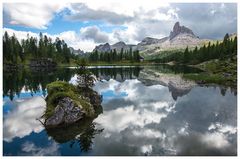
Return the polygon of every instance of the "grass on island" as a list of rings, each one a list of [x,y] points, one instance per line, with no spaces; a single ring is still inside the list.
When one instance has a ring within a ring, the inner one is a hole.
[[[61,98],[68,97],[72,99],[74,102],[76,107],[77,106],[82,106],[82,108],[85,112],[87,117],[92,117],[94,114],[95,113],[93,107],[90,103],[91,102],[87,101],[84,97],[82,97],[80,93],[74,85],[73,87],[73,85],[63,81],[56,81],[47,85],[48,96],[47,97],[46,102],[47,100],[47,105],[44,116],[45,118],[49,118],[54,112],[54,110],[58,103]]]

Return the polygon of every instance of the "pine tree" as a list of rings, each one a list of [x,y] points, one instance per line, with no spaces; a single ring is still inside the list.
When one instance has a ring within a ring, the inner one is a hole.
[[[120,58],[118,59],[123,60],[123,48],[121,48],[120,54]]]
[[[44,44],[43,39],[43,35],[40,31],[39,37],[39,41],[38,46],[39,49],[38,50],[37,58],[41,58],[44,52]]]
[[[236,55],[237,55],[237,37],[236,35],[233,41],[234,49],[233,50],[233,54]]]
[[[184,52],[183,57],[184,55],[183,60],[183,61],[185,64],[189,62],[189,60],[190,60],[188,47],[187,47]]]
[[[3,54],[4,62],[9,61],[10,61],[10,57],[11,55],[10,52],[11,54],[10,45],[10,41],[8,33],[5,31],[3,38]]]
[[[114,49],[112,55],[112,57],[113,61],[117,61],[117,54],[116,49]]]

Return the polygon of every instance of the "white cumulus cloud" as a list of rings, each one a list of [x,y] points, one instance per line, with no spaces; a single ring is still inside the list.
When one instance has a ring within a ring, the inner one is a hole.
[[[13,25],[19,25],[27,27],[31,27],[41,29],[46,29],[50,22],[54,17],[54,14],[60,12],[65,6],[64,4],[58,3],[17,3],[19,4],[13,3],[7,3],[3,4],[3,10],[6,15],[9,19],[9,23]]]

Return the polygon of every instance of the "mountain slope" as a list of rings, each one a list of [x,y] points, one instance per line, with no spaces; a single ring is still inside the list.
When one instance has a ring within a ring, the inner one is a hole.
[[[139,50],[141,51],[141,52],[145,57],[148,56],[159,54],[162,52],[169,51],[179,50],[183,50],[188,46],[190,49],[195,47],[196,46],[201,46],[211,40],[206,39],[201,39],[194,34],[192,30],[184,26],[180,26],[179,22],[176,22],[174,26],[172,31],[170,32],[169,36],[161,39],[156,39],[154,40],[158,42],[151,43],[148,45],[142,45],[142,42],[141,42],[137,45],[137,49],[140,48]]]
[[[201,39],[197,36],[196,36],[192,30],[184,26],[180,26],[180,22],[176,22],[172,30],[169,34],[169,36],[160,39],[149,37],[144,38],[141,42],[136,45],[128,45],[121,41],[115,44],[111,45],[107,43],[96,46],[94,50],[92,51],[98,50],[98,52],[109,52],[114,49],[118,52],[120,52],[122,48],[125,51],[130,49],[131,48],[134,50],[139,50],[141,55],[145,57],[154,56],[162,53],[163,52],[169,51],[184,50],[188,45],[189,49],[192,49],[196,47],[194,46],[202,46],[212,40],[205,39]]]
[[[129,50],[129,49],[134,47],[136,45],[129,45],[124,43],[124,42],[121,41],[116,43],[112,45],[111,45],[108,43],[103,44],[99,45],[94,48],[93,52],[97,50],[99,52],[110,52],[112,50],[116,49],[117,52],[120,52],[123,48],[123,51]]]

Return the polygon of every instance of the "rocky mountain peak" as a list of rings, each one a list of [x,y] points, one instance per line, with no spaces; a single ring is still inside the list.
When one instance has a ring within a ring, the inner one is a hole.
[[[118,42],[112,45],[114,47],[125,47],[126,45],[123,41],[119,41],[121,42]]]
[[[192,34],[190,35],[195,36],[192,30],[184,26],[180,26],[180,23],[178,22],[176,22],[173,28],[173,31],[171,31],[169,36],[170,40],[177,36],[178,35],[182,33],[182,34],[186,33],[184,34]]]
[[[110,46],[109,43],[105,43],[105,44],[102,45],[106,47]]]
[[[73,47],[69,47],[71,53],[76,55],[80,55],[84,54],[84,51],[80,49],[75,50]]]
[[[96,46],[94,50],[93,51],[93,52],[97,50],[99,52],[110,52],[112,50],[117,50],[115,51],[120,52],[123,48],[123,51],[128,50],[136,45],[130,45],[125,43],[121,41],[116,43],[112,45],[111,45],[108,43],[103,44]]]
[[[104,43],[106,44],[102,44],[98,46],[97,45],[93,51],[97,51],[96,50],[100,52],[110,52],[111,48],[111,45],[110,47],[109,43]]]
[[[176,22],[173,28],[173,31],[180,29],[180,23],[178,22]]]
[[[138,45],[148,45],[156,43],[160,42],[159,41],[159,39],[149,37],[145,37]]]

